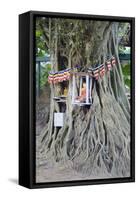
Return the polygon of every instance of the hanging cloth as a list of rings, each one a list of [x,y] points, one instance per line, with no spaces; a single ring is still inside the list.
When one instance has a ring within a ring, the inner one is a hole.
[[[99,78],[99,69],[95,70],[94,69],[93,74],[94,77],[97,81]]]
[[[111,60],[111,61],[113,68],[116,64],[116,60],[114,56],[113,56]]]
[[[109,59],[106,63],[107,67],[107,71],[110,71],[111,69],[111,61]]]
[[[104,77],[105,72],[105,68],[104,63],[100,68],[99,73],[102,79],[103,75]]]
[[[56,72],[49,72],[48,81],[50,83],[52,83],[57,84],[55,83],[66,81],[70,79],[70,73],[71,69],[69,68],[67,68],[67,69]]]
[[[48,81],[49,83],[53,83],[54,77],[54,73],[50,72],[49,71]]]

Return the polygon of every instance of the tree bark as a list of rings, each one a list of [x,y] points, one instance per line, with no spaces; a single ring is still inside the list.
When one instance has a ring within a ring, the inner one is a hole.
[[[128,177],[130,174],[130,106],[127,98],[125,94],[125,89],[123,80],[121,67],[118,54],[118,42],[117,37],[118,23],[92,21],[92,22],[88,24],[87,31],[84,25],[84,22],[80,25],[83,33],[82,34],[70,36],[64,48],[68,59],[68,67],[72,68],[76,60],[81,63],[83,58],[84,67],[83,70],[90,66],[90,64],[105,63],[107,56],[112,56],[113,54],[116,58],[116,66],[112,67],[112,71],[105,74],[104,77],[94,81],[94,85],[92,93],[93,103],[88,108],[87,106],[81,107],[76,105],[72,105],[71,101],[72,93],[72,79],[70,79],[69,84],[65,115],[65,122],[63,127],[59,128],[53,126],[54,112],[59,112],[60,109],[58,104],[52,99],[56,93],[56,85],[50,85],[51,91],[51,103],[50,108],[49,121],[41,136],[41,141],[40,150],[41,154],[45,154],[47,158],[51,155],[56,162],[62,162],[67,163],[69,160],[72,168],[87,176],[91,174],[112,177]],[[61,37],[59,42],[58,29],[58,25],[56,21],[55,26],[55,45],[51,51],[54,55],[54,61],[53,70],[58,70],[58,51],[60,51],[58,44],[65,39]],[[81,41],[82,36],[84,36],[87,32],[87,40]],[[85,46],[80,47],[78,43],[79,39]],[[77,27],[74,22],[74,31],[77,30]],[[53,41],[51,37],[49,41]],[[60,25],[62,29],[62,22]]]

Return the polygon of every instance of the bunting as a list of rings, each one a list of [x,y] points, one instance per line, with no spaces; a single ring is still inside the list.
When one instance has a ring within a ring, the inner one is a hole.
[[[111,71],[114,66],[115,68],[116,62],[116,60],[114,56],[109,59],[105,61],[106,62],[102,64],[95,68],[90,68],[91,72],[92,72],[92,76],[97,80],[98,80],[100,76],[101,78],[106,74],[104,73],[109,72]],[[65,81],[69,80],[71,75],[71,68],[67,68],[67,69],[56,72],[49,72],[48,81],[50,83],[54,83],[54,84]],[[73,68],[81,68],[79,67],[81,66],[77,65]]]
[[[113,68],[116,64],[116,61],[115,57],[112,57],[112,60],[111,60]]]
[[[105,73],[105,68],[104,64],[103,64],[100,69],[99,72],[100,76],[103,77]]]
[[[93,76],[96,80],[98,80],[100,76],[102,78],[105,74],[105,72],[110,72],[115,65],[116,65],[116,61],[115,57],[112,57],[106,61],[105,64],[102,64],[95,68],[91,68],[94,70],[92,70]]]
[[[96,80],[98,80],[99,76],[99,69],[93,71],[93,75]]]
[[[66,69],[61,71],[55,72],[49,72],[48,81],[50,83],[54,83],[55,84],[61,82],[66,81],[70,79],[70,73],[71,69],[69,68]]]
[[[110,60],[106,62],[107,66],[107,71],[110,71],[112,66],[111,65],[111,61]]]

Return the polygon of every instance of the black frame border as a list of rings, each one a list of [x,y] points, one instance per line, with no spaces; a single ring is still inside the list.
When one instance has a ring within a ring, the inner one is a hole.
[[[133,17],[106,16],[102,15],[96,15],[80,14],[68,13],[48,12],[30,11],[19,15],[19,62],[19,125],[19,184],[26,187],[31,188],[44,188],[55,187],[74,186],[89,185],[118,183],[135,182],[135,18]],[[35,107],[36,103],[35,84],[35,66],[36,62],[35,53],[35,27],[36,17],[66,18],[78,19],[91,20],[96,20],[125,22],[129,22],[131,25],[131,145],[131,177],[104,179],[82,180],[62,181],[54,182],[36,183],[36,164],[36,153],[35,124]],[[22,93],[23,87],[28,88],[28,101],[25,100],[26,96],[22,97]],[[21,68],[26,64],[29,68],[27,72],[22,72]],[[26,111],[26,115],[29,121],[23,121],[22,113]],[[23,80],[27,74],[27,85],[23,86]],[[22,56],[23,50],[26,58],[26,62]],[[27,29],[26,34],[22,33],[25,28]],[[23,42],[27,38],[28,44]],[[21,130],[25,125],[26,129],[24,133],[25,129]],[[25,102],[28,105],[25,108]],[[26,25],[27,27],[22,27]],[[26,163],[25,165],[24,160]],[[29,152],[23,152],[27,151]]]

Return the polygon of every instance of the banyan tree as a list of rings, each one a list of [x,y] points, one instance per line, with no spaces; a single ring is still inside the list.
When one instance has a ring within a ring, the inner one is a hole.
[[[108,21],[86,20],[56,18],[38,18],[36,29],[41,30],[45,48],[50,55],[51,65],[51,72],[59,72],[62,70],[70,69],[70,78],[61,82],[46,84],[50,89],[50,107],[48,113],[48,118],[42,131],[39,140],[40,142],[38,147],[39,151],[39,156],[45,157],[46,160],[51,160],[56,163],[61,163],[85,176],[92,174],[102,177],[126,177],[130,175],[130,104],[126,95],[125,86],[118,51],[119,39],[119,30],[120,24],[117,22]],[[95,78],[92,73],[94,69],[102,64],[107,67],[107,60],[114,57],[116,61],[109,72],[106,69],[105,75]],[[87,102],[81,104],[76,97],[80,92],[83,82],[87,85]],[[54,121],[55,113],[64,113],[63,118],[64,122],[62,126],[55,126]],[[76,103],[72,102],[74,97]]]

